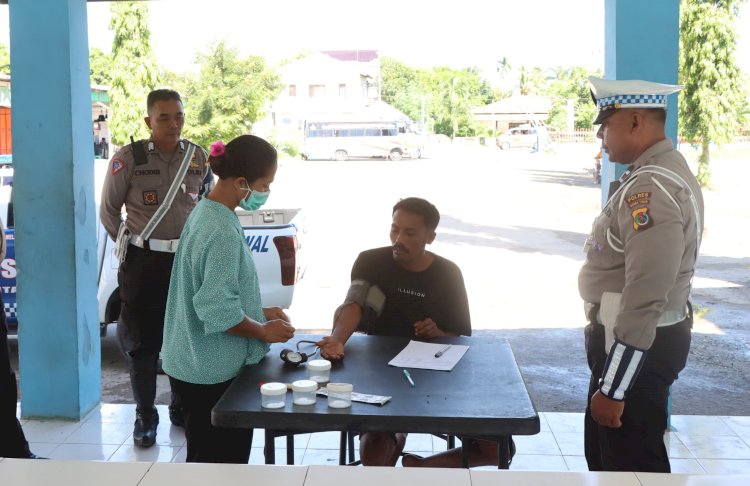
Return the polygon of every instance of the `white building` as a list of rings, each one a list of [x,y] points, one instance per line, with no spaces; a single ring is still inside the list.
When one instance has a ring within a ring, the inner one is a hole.
[[[373,120],[386,119],[409,119],[404,114],[380,100],[379,78],[380,74],[380,63],[377,52],[373,50],[316,51],[279,69],[284,89],[269,108],[267,117],[255,125],[254,130],[265,135],[275,133],[278,140],[284,139],[293,140],[300,138],[306,120],[331,120],[367,116]]]
[[[552,103],[550,98],[545,96],[515,95],[508,98],[480,107],[471,110],[473,119],[484,126],[499,132],[503,132],[511,128],[526,124],[542,124],[547,120]]]

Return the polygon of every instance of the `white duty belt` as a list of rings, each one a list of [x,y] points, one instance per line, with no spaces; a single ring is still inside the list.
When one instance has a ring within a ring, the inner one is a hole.
[[[657,327],[665,327],[680,323],[688,317],[689,309],[687,305],[682,309],[664,310],[657,322]],[[602,315],[600,305],[587,302],[584,302],[584,309],[587,317],[595,317],[597,323],[602,324]],[[596,316],[590,316],[590,312],[596,307]]]
[[[131,235],[129,241],[132,244],[138,247],[160,252],[175,253],[178,247],[179,239],[164,240],[156,239],[149,239],[144,241],[139,235]]]

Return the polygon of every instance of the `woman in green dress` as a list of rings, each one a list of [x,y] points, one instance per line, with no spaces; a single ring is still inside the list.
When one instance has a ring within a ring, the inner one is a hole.
[[[281,308],[262,308],[258,278],[251,253],[235,210],[238,206],[249,210],[258,209],[266,200],[277,169],[277,152],[267,141],[251,135],[242,135],[225,145],[221,142],[212,143],[209,161],[212,169],[219,179],[215,187],[192,211],[182,232],[172,271],[166,312],[162,355],[164,372],[169,376],[172,387],[182,399],[187,441],[187,462],[248,463],[253,430],[216,428],[211,425],[211,410],[244,366],[257,364],[269,350],[269,343],[284,342],[293,337],[294,329]]]

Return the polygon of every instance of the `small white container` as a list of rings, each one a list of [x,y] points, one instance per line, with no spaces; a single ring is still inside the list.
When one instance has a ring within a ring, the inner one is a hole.
[[[318,388],[318,383],[311,380],[299,380],[292,383],[293,397],[293,403],[296,405],[305,406],[314,405],[316,402],[316,392]]]
[[[348,383],[330,383],[327,385],[328,395],[328,406],[332,408],[347,408],[351,407],[351,400],[353,388],[353,385]]]
[[[266,383],[261,386],[262,403],[261,404],[263,408],[275,409],[282,408],[285,406],[287,387],[285,383],[271,382],[270,383]]]
[[[326,385],[330,380],[331,361],[326,360],[312,360],[307,364],[308,379],[317,383],[321,387]]]

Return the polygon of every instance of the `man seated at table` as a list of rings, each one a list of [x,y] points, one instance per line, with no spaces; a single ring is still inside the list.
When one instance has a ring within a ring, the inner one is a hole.
[[[398,201],[393,208],[390,234],[391,246],[362,251],[354,263],[351,274],[351,284],[344,303],[335,311],[332,333],[317,343],[324,358],[338,360],[344,357],[344,345],[356,330],[372,335],[400,336],[426,340],[443,336],[472,335],[467,295],[461,271],[453,262],[426,250],[426,246],[434,241],[440,216],[435,206],[423,199],[411,197]],[[407,433],[366,432],[360,435],[360,458],[363,465],[394,466],[403,450]],[[426,458],[408,454],[401,460],[404,466],[461,467],[461,449],[457,448]],[[469,461],[473,465],[497,464],[497,447],[493,442],[473,441]]]

